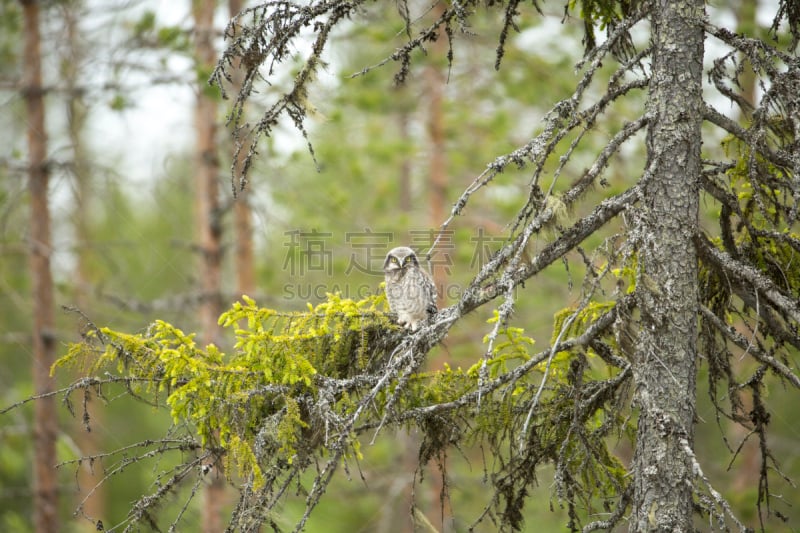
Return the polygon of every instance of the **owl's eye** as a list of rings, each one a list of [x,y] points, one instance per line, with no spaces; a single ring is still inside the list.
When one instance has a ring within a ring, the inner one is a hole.
[[[396,257],[392,256],[391,259],[391,263],[395,264],[399,264],[398,259]]]

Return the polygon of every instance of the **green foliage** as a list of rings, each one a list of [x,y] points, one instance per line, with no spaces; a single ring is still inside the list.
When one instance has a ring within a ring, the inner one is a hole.
[[[579,309],[571,308],[565,308],[558,312],[554,317],[553,335],[550,343],[555,344],[559,338],[567,338],[580,335],[586,331],[586,328],[596,322],[598,318],[612,310],[615,306],[616,302],[611,301],[609,302],[591,302]],[[574,314],[575,318],[570,322],[569,320]]]
[[[179,52],[185,52],[189,50],[190,44],[189,34],[181,28],[176,26],[165,26],[159,28],[156,35],[158,44],[166,48]],[[204,81],[208,79],[207,76]]]
[[[384,294],[355,301],[330,293],[324,302],[299,312],[282,312],[260,307],[246,296],[221,315],[219,323],[235,335],[233,349],[227,354],[214,345],[199,347],[193,336],[164,321],[156,321],[143,333],[129,334],[102,327],[89,332],[83,343],[73,344],[53,368],[78,367],[88,376],[116,374],[123,379],[134,396],[168,409],[176,426],[189,428],[201,446],[223,460],[227,474],[251,491],[273,493],[281,472],[302,471],[313,457],[323,457],[346,445],[346,456],[361,458],[360,443],[352,425],[340,422],[360,415],[366,389],[373,386],[369,376],[390,372],[386,359],[401,342],[386,312]],[[620,423],[612,401],[616,382],[608,382],[608,393],[584,376],[589,364],[583,355],[558,354],[544,394],[540,396],[545,359],[534,359],[530,351],[535,341],[520,327],[499,327],[487,359],[465,370],[447,365],[440,371],[412,373],[405,378],[387,373],[391,379],[369,402],[371,414],[364,418],[390,423],[394,413],[405,413],[398,421],[415,424],[422,430],[421,465],[434,458],[440,466],[449,446],[487,446],[500,464],[491,481],[497,490],[493,500],[510,524],[521,524],[526,493],[535,482],[536,465],[553,462],[562,472],[563,496],[572,508],[579,503],[592,509],[594,498],[609,495],[624,485],[624,469],[609,453],[604,438]],[[610,308],[605,303],[584,308],[568,330],[572,335]],[[502,386],[505,376],[527,364],[514,380]],[[496,385],[486,390],[487,377]],[[478,404],[463,401],[478,396]],[[580,492],[579,500],[566,495]],[[590,390],[585,397],[575,391]],[[484,363],[489,374],[480,372]]]
[[[190,48],[191,43],[190,38],[190,33],[179,26],[160,26],[157,19],[155,11],[150,10],[145,10],[137,20],[131,23],[131,29],[132,35],[135,40],[144,45],[156,47],[182,53],[187,52]]]
[[[19,44],[21,27],[21,15],[19,7],[19,3],[14,0],[0,0],[0,73],[6,74],[6,70],[16,66],[16,60],[19,48]]]
[[[593,301],[580,308],[576,309],[571,307],[565,308],[555,314],[551,342],[553,346],[565,339],[577,337],[586,332],[586,329],[592,325],[602,316],[613,310],[616,305],[614,301],[600,302]],[[563,377],[569,367],[570,362],[576,354],[570,350],[558,352],[551,360],[551,370],[556,378]],[[593,349],[588,349],[585,354],[590,357],[594,355]],[[610,343],[612,347],[617,348],[612,338]]]
[[[151,10],[146,10],[141,16],[133,25],[133,31],[134,35],[141,36],[154,30],[156,26],[156,14]]]
[[[529,360],[528,351],[535,343],[534,339],[526,335],[523,328],[510,326],[505,326],[497,330],[497,334],[492,343],[492,350],[490,356],[471,366],[467,372],[470,377],[477,378],[485,366],[487,375],[490,379],[495,379],[501,375],[506,373],[515,366]],[[486,322],[493,325],[499,321],[499,312],[495,309],[493,317]],[[488,333],[483,339],[484,344],[489,343],[492,338]],[[517,363],[511,365],[508,363]]]
[[[799,208],[790,171],[768,160],[760,153],[753,150],[737,139],[729,137],[721,144],[727,154],[734,157],[734,163],[724,174],[726,181],[718,181],[721,206],[719,213],[720,236],[711,240],[715,245],[729,254],[754,266],[788,294],[800,294],[800,263],[796,260],[800,245],[800,239],[795,220]],[[727,304],[726,298],[730,295],[730,283],[722,273],[703,266],[701,287],[710,308],[720,310]],[[791,143],[793,137],[778,120],[772,122],[773,143]]]
[[[597,39],[595,34],[596,29],[604,30],[608,28],[613,28],[621,21],[635,12],[638,2],[634,0],[569,0],[566,9],[575,10],[579,6],[579,14],[584,23],[584,42],[587,52],[595,48]],[[624,41],[623,46],[618,47],[617,54],[624,57],[633,51],[629,38]]]
[[[310,439],[311,407],[319,401],[316,377],[320,372],[328,378],[343,378],[363,371],[376,363],[373,346],[381,346],[379,339],[394,330],[384,311],[385,299],[381,294],[357,302],[329,293],[327,301],[304,312],[283,313],[258,307],[253,300],[245,296],[220,317],[220,325],[235,330],[236,341],[233,352],[225,354],[214,345],[199,347],[193,336],[164,321],[157,320],[144,333],[130,334],[103,328],[90,332],[84,342],[70,346],[67,354],[56,362],[53,371],[61,367],[78,366],[89,376],[113,371],[129,380],[129,387],[135,395],[146,397],[155,404],[167,406],[176,424],[186,423],[193,428],[204,447],[217,448],[242,479],[250,479],[257,490],[264,484],[263,461],[292,464],[296,458],[313,452],[319,441]],[[335,400],[344,415],[352,404],[346,394]]]
[[[131,107],[131,103],[124,95],[120,94],[115,94],[111,99],[108,105],[112,110],[117,111],[122,111]]]
[[[195,68],[196,82],[203,94],[203,95],[216,101],[222,101],[221,91],[217,86],[209,84],[208,81],[213,69],[213,67],[209,65],[196,65]]]
[[[539,466],[550,463],[556,467],[556,491],[559,500],[567,504],[573,525],[580,522],[578,509],[590,512],[627,489],[629,472],[608,448],[608,436],[627,436],[630,422],[624,402],[619,400],[621,387],[629,382],[629,370],[600,373],[594,369],[593,359],[580,349],[559,352],[552,360],[549,374],[545,374],[546,353],[535,355],[529,351],[535,342],[521,327],[499,327],[490,354],[466,370],[445,365],[441,371],[417,374],[412,381],[403,406],[408,409],[420,408],[420,413],[429,413],[415,419],[425,435],[420,450],[420,464],[434,458],[440,463],[450,447],[479,446],[490,451],[493,462],[490,480],[494,488],[492,504],[503,524],[521,529],[528,494],[537,483],[536,472]],[[556,331],[566,328],[564,339],[579,335],[599,317],[613,309],[614,303],[589,304],[567,325],[567,319],[576,312],[568,308],[556,316]],[[448,410],[428,411],[425,406],[460,405]],[[491,382],[502,385],[488,389],[483,385]],[[601,374],[613,376],[605,380],[597,378]],[[464,402],[464,398],[472,398],[474,402]],[[497,315],[488,322],[496,323]]]

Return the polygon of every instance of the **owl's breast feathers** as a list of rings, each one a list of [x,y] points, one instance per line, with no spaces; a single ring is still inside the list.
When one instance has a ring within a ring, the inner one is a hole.
[[[406,327],[416,330],[421,322],[426,320],[437,311],[436,304],[437,291],[431,276],[421,268],[414,252],[408,247],[398,247],[388,253],[384,266],[387,298],[391,311],[398,315],[398,322]]]

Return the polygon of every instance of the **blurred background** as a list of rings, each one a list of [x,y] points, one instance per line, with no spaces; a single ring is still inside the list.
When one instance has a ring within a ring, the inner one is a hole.
[[[392,2],[372,5],[336,33],[308,102],[312,111],[305,125],[314,150],[290,122],[278,124],[271,139],[261,141],[246,190],[234,198],[231,182],[233,142],[225,124],[232,104],[206,83],[212,70],[204,52],[222,53],[226,24],[247,4],[240,1],[209,2],[213,31],[204,51],[198,37],[200,2],[54,0],[40,4],[41,51],[46,119],[57,357],[80,338],[86,321],[73,308],[98,325],[131,332],[141,331],[158,318],[230,348],[231,339],[210,331],[203,317],[211,300],[223,309],[246,293],[264,307],[301,310],[337,291],[356,300],[378,291],[384,254],[395,245],[410,245],[424,255],[460,194],[496,156],[512,151],[539,132],[541,117],[555,102],[570,95],[580,75],[573,67],[583,54],[581,21],[565,17],[561,3],[547,4],[544,17],[527,7],[519,18],[520,32],[510,36],[500,71],[494,69],[500,14],[490,9],[474,18],[472,33],[455,35],[453,64],[448,66],[446,40],[430,43],[428,56],[416,56],[404,86],[393,84],[399,65],[392,63],[355,77],[365,66],[377,64],[404,42],[403,26]],[[27,122],[21,74],[23,67],[23,15],[18,2],[0,0],[0,409],[35,394],[31,378],[32,282],[28,262]],[[169,457],[138,463],[110,476],[124,462],[125,454],[76,463],[71,461],[163,436],[172,424],[169,415],[109,388],[104,399],[90,398],[91,432],[59,402],[57,448],[59,515],[62,531],[93,531],[97,525],[74,511],[83,503],[84,514],[101,519],[107,528],[123,523],[132,501],[153,490],[154,473],[169,469]],[[307,531],[411,531],[409,511],[419,443],[414,434],[397,431],[363,447],[364,460],[337,479],[307,525]],[[452,304],[478,269],[503,242],[530,181],[529,171],[508,169],[445,231],[428,264],[440,288],[440,306]],[[707,473],[750,526],[759,524],[754,512],[760,456],[755,442],[747,442],[735,458],[731,452],[746,434],[717,418],[700,375],[696,449]],[[449,457],[449,502],[440,506],[441,477],[432,463],[415,477],[423,479],[413,495],[437,530],[462,531],[476,518],[489,501],[482,450],[477,446]],[[0,531],[32,531],[32,404],[0,414]],[[542,348],[550,342],[554,312],[580,301],[585,261],[577,253],[533,279],[517,296],[515,320]],[[491,308],[467,316],[429,356],[429,368],[468,367],[480,359]],[[800,437],[788,392],[776,386],[767,397],[772,414],[770,447],[786,473],[800,478]],[[528,524],[537,531],[563,531],[568,520],[563,504],[551,493],[552,473],[542,470],[538,491],[526,506]],[[640,114],[644,93],[617,104],[602,120],[607,137],[581,142],[573,159],[590,165],[598,149],[628,120]],[[308,51],[299,47],[295,56],[254,93],[244,111],[253,122],[294,76]],[[765,35],[771,20],[758,20],[758,1],[708,6],[713,19]],[[641,172],[644,151],[626,150],[609,171],[606,188],[592,193],[595,200],[624,190]],[[290,529],[302,513],[303,499],[290,494],[277,524]],[[212,188],[202,185],[201,142],[213,141]],[[183,531],[201,530],[204,519],[200,497],[185,511]],[[219,258],[215,287],[207,285],[209,226]],[[167,524],[181,512],[187,493],[178,493],[173,505],[159,509]],[[579,163],[563,170],[553,189],[565,188],[583,171]],[[628,442],[608,443],[625,462],[632,454]],[[234,503],[232,488],[221,490],[223,511]],[[212,107],[210,135],[201,139],[208,118],[197,109]],[[209,209],[199,191],[209,189],[218,202]],[[60,373],[55,386],[65,386],[78,377]],[[616,229],[612,227],[586,245],[596,246]],[[607,65],[598,78],[607,80],[615,65]],[[800,511],[793,507],[787,514],[800,521]],[[633,36],[646,44],[647,34]]]

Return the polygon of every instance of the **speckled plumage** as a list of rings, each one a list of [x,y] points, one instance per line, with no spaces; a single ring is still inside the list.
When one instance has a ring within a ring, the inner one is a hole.
[[[436,303],[437,291],[434,283],[429,273],[420,266],[416,254],[410,247],[397,247],[388,252],[384,265],[387,298],[391,311],[397,314],[399,323],[413,331],[417,329],[420,323],[436,312]]]

